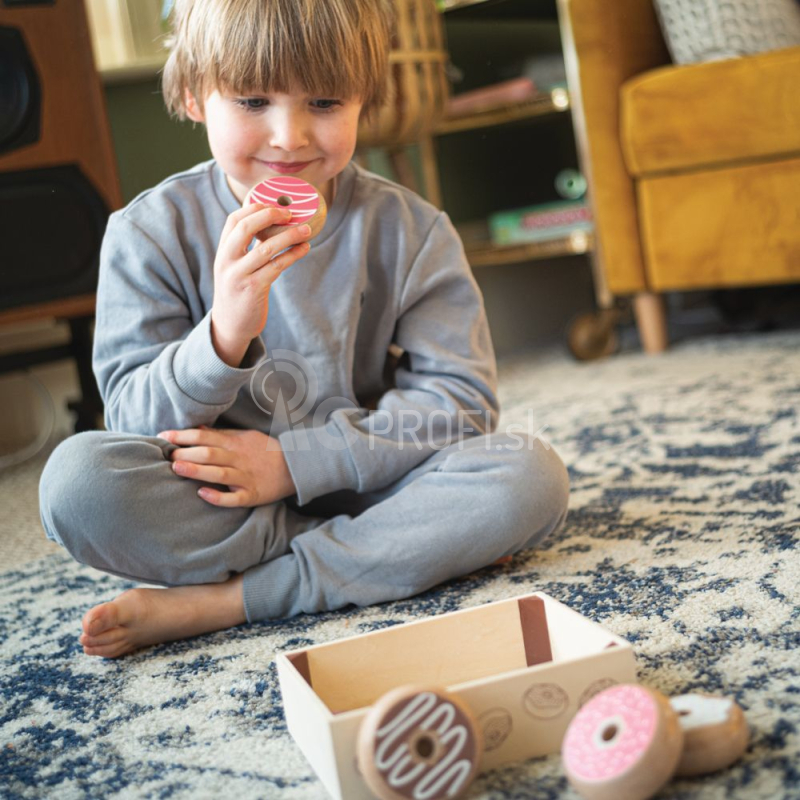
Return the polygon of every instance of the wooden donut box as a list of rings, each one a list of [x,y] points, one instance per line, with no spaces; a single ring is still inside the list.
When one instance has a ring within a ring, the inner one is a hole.
[[[443,687],[463,700],[485,733],[481,772],[502,764],[558,752],[567,727],[581,705],[600,690],[615,683],[637,683],[634,651],[628,642],[543,593],[538,592],[390,627],[345,639],[278,654],[276,661],[288,729],[330,795],[338,800],[367,800],[373,796],[358,773],[355,755],[357,732],[370,706],[390,690],[408,683]]]

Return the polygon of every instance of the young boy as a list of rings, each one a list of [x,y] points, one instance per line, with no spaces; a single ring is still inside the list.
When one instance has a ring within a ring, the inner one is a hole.
[[[389,0],[178,0],[175,13],[175,43],[163,77],[168,108],[205,125],[214,160],[172,177],[112,215],[102,247],[93,366],[105,404],[105,430],[68,437],[53,453],[40,480],[41,518],[48,536],[63,545],[77,560],[113,574],[167,588],[135,588],[86,612],[80,639],[86,654],[115,657],[144,646],[260,620],[404,598],[537,543],[560,526],[566,515],[569,479],[555,451],[530,436],[497,435],[496,365],[482,298],[448,217],[412,193],[353,164],[359,117],[377,108],[384,96],[391,21]],[[290,216],[260,205],[241,206],[248,189],[263,178],[296,174],[319,188],[330,206],[327,222],[310,246],[302,225],[253,243],[254,234]],[[387,351],[392,343],[406,351],[391,387],[382,380]],[[369,396],[380,397],[372,411],[364,406]]]

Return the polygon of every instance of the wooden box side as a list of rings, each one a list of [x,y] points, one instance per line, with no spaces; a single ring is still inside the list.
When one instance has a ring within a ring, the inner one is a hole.
[[[369,710],[368,707],[336,715],[331,722],[331,734],[337,763],[339,783],[342,798],[346,800],[374,800],[374,796],[368,788],[359,771],[356,758],[357,738],[360,727]]]
[[[473,682],[467,685],[450,687],[452,691],[468,704],[482,729],[485,749],[481,768],[487,770],[503,764],[558,752],[568,725],[580,707],[599,691],[611,685],[636,682],[636,665],[632,649],[629,645],[613,647],[586,657],[540,665],[506,676]]]
[[[551,597],[542,595],[549,623],[551,647],[554,661],[562,661],[583,657],[589,652],[602,650],[612,642],[616,645],[629,645],[624,639],[612,633],[600,624],[591,620]]]
[[[370,705],[389,690],[406,683],[419,683],[445,686],[522,668],[527,665],[525,648],[520,625],[520,614],[517,600],[499,602],[409,623],[306,650],[311,681],[315,691],[332,712],[339,713]]]
[[[277,654],[276,662],[287,728],[297,744],[329,793],[338,800],[346,800],[340,792],[339,779],[331,727],[332,714],[316,694],[292,658],[290,654]]]

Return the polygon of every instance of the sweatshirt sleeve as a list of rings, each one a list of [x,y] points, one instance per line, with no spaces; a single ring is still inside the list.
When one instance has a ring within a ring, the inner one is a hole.
[[[374,411],[361,408],[338,408],[329,413],[323,426],[285,431],[278,437],[297,490],[298,505],[303,505],[321,495],[344,488],[362,492],[377,490],[393,483],[436,452],[466,437],[494,432],[499,418],[496,362],[482,296],[469,266],[460,240],[446,214],[440,212],[412,264],[399,291],[395,341],[408,355],[407,367],[400,365],[395,374],[396,387],[383,395]]]
[[[159,246],[138,226],[118,212],[110,218],[101,250],[93,351],[93,369],[105,407],[105,425],[108,430],[151,435],[167,429],[183,429],[212,423],[235,402],[239,389],[249,380],[267,351],[259,337],[252,341],[239,368],[232,368],[218,357],[211,340],[210,311],[194,325],[185,286],[192,285],[187,265],[183,264],[184,280],[180,280],[180,267],[172,264]]]

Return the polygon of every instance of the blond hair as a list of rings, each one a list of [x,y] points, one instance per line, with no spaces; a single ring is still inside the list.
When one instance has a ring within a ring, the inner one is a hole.
[[[177,0],[172,11],[173,38],[171,52],[162,75],[162,90],[168,111],[182,119],[186,117],[185,99],[187,89],[201,106],[206,95],[216,89],[237,94],[301,91],[317,97],[359,99],[364,103],[363,113],[368,116],[385,101],[387,91],[388,57],[392,34],[393,8],[391,0]]]

